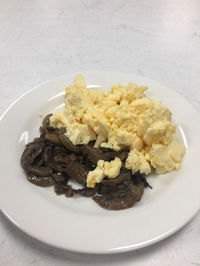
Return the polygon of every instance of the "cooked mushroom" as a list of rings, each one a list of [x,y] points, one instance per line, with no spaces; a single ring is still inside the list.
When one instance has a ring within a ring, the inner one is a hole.
[[[98,189],[93,188],[89,188],[85,187],[86,188],[80,189],[79,193],[83,196],[88,197],[92,197],[96,194],[97,190]]]
[[[72,185],[66,185],[65,188],[65,196],[68,197],[73,197],[75,193],[74,194],[74,189],[70,186]]]
[[[79,153],[80,151],[80,147],[73,144],[64,134],[66,132],[65,129],[61,129],[59,132],[59,138],[61,142],[66,148],[72,152]]]
[[[35,166],[31,166],[27,168],[27,172],[32,174],[35,175],[39,176],[44,177],[51,175],[52,171],[50,167]]]
[[[63,185],[61,184],[55,184],[54,186],[54,190],[57,195],[65,194],[65,190],[66,191]]]
[[[21,157],[21,164],[25,171],[28,166],[33,164],[35,159],[42,153],[45,146],[44,143],[36,143],[32,142],[27,145]]]
[[[93,198],[95,201],[97,203],[102,207],[109,210],[118,210],[132,207],[140,198],[143,193],[143,186],[142,184],[138,185],[139,186],[134,185],[130,182],[128,185],[123,183],[116,186],[113,190],[103,194],[94,196]]]
[[[48,114],[48,116],[47,114],[43,120],[42,124],[45,130],[51,128],[50,123],[50,118],[52,115],[53,114]]]
[[[57,172],[59,173],[53,173],[52,176],[55,182],[58,183],[62,183],[66,180],[65,177],[64,177],[62,172]]]
[[[45,147],[43,156],[44,158],[44,160],[46,163],[52,160],[53,152],[52,151],[52,147],[50,146],[46,146],[48,147]]]
[[[56,144],[61,144],[60,140],[58,136],[55,132],[51,133],[46,133],[44,136],[45,139],[49,142]]]
[[[65,167],[63,167],[62,171],[68,175],[71,179],[75,180],[79,183],[83,185],[86,185],[86,180],[88,172],[87,168],[82,164],[78,162],[73,160],[69,160]]]
[[[118,152],[107,149],[95,148],[90,143],[87,145],[82,145],[81,148],[81,152],[86,156],[87,160],[96,165],[99,160],[109,161],[115,159],[113,158],[118,157],[123,161],[127,156],[128,152],[126,151],[122,151]]]
[[[54,183],[53,179],[51,178],[53,177],[38,177],[30,175],[27,176],[28,181],[38,186],[45,187],[52,186]]]
[[[56,129],[50,126],[50,122],[49,119],[51,115],[49,115],[44,118],[42,127],[40,128],[41,134],[39,138],[35,138],[34,141],[26,145],[25,149],[21,157],[21,164],[25,171],[27,176],[27,180],[36,185],[45,187],[54,185],[54,190],[57,195],[65,194],[66,197],[72,197],[75,195],[81,195],[87,197],[91,197],[102,207],[109,210],[116,210],[128,208],[134,205],[141,197],[143,193],[144,187],[150,186],[146,180],[145,176],[138,172],[133,174],[130,170],[127,170],[124,166],[128,151],[121,151],[117,152],[109,149],[94,148],[92,142],[87,145],[74,145],[65,135],[66,129]],[[99,160],[110,161],[116,157],[119,157],[122,161],[122,167],[120,173],[116,178],[112,179],[105,178],[100,184],[97,184],[95,188],[90,188],[86,187],[86,181],[88,172],[94,169]],[[75,189],[67,183],[70,178],[84,186],[80,189]]]
[[[95,148],[89,144],[87,145],[83,145],[81,146],[81,150],[82,154],[86,156],[87,160],[96,165],[99,160],[107,160],[107,159],[103,152],[100,148]]]

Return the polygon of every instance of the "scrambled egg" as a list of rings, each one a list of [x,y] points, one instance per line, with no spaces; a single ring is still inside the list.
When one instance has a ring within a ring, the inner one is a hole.
[[[185,152],[185,148],[179,143],[177,141],[173,140],[169,145],[165,146],[161,144],[153,144],[150,150],[149,151],[150,162],[153,167],[154,167],[157,174],[160,174],[171,171],[175,169],[180,169],[181,165],[181,161],[183,156]]]
[[[88,89],[83,76],[80,75],[75,78],[74,84],[66,88],[65,110],[50,117],[51,126],[59,128],[65,127],[67,131],[66,135],[74,145],[81,144],[87,144],[91,141],[95,141],[94,147],[103,147],[118,151],[125,147],[131,150],[125,162],[125,167],[132,170],[132,172],[140,171],[142,173],[149,174],[154,169],[156,173],[164,173],[180,168],[182,158],[186,149],[172,138],[177,128],[171,122],[172,113],[166,108],[162,107],[161,102],[145,97],[144,93],[148,88],[131,83],[126,86],[118,85],[112,87],[108,92],[104,93],[98,90]],[[95,170],[88,174],[87,182],[88,186],[93,187],[95,183],[101,182],[105,176],[112,178],[117,176],[108,174],[116,168],[116,173],[118,173],[119,164],[110,166],[109,171],[105,171],[104,165],[108,163],[100,160]]]
[[[98,161],[97,166],[93,171],[90,171],[87,177],[87,187],[89,187],[94,188],[96,183],[100,183],[104,178],[105,177],[112,179],[118,176],[119,175],[122,164],[121,160],[117,157],[115,157],[115,159],[110,162],[108,162],[101,160]]]
[[[132,149],[134,150],[131,150],[126,160],[125,167],[128,169],[132,170],[132,172],[140,171],[141,173],[148,174],[151,172],[151,168],[150,164],[146,159],[142,152],[141,152],[136,149]]]

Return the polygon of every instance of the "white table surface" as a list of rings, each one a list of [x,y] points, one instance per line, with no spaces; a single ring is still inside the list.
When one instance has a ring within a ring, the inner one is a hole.
[[[128,72],[143,75],[155,79],[172,88],[184,96],[200,111],[200,1],[196,0],[101,0],[31,0],[1,0],[0,27],[0,113],[20,95],[39,83],[69,72],[88,70],[110,70]],[[19,266],[36,265],[40,266],[81,265],[159,265],[200,265],[200,213],[186,226],[173,236],[157,244],[138,251],[121,254],[101,256],[79,254],[58,250],[40,243],[19,230],[0,213],[0,266]]]

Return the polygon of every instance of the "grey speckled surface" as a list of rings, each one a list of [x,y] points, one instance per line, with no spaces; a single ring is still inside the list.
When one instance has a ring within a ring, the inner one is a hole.
[[[157,80],[180,93],[200,111],[200,1],[196,0],[123,0],[108,1],[88,0],[83,1],[77,0],[60,1],[48,0],[44,1],[40,0],[31,1],[19,0],[1,0],[0,29],[0,113],[4,110],[10,103],[27,90],[41,82],[69,72],[88,70],[109,70],[129,72],[146,76]],[[169,265],[200,265],[200,250],[199,246],[200,240],[200,213],[186,226],[173,236],[153,246],[135,252],[106,256],[83,255],[61,251],[44,245],[26,235],[9,222],[4,216],[0,213],[0,266],[16,266],[35,265],[39,266],[82,265]]]

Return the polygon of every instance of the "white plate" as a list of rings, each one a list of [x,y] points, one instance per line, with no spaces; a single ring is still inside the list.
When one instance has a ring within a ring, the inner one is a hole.
[[[187,151],[183,161],[183,166],[181,170],[167,174],[149,178],[150,183],[154,189],[146,189],[141,201],[132,208],[119,211],[107,211],[98,206],[93,200],[82,197],[74,199],[55,195],[52,188],[40,188],[28,182],[20,166],[20,157],[25,145],[39,134],[38,128],[41,123],[40,114],[45,115],[59,110],[63,107],[64,97],[64,88],[72,82],[76,73],[61,77],[38,86],[21,97],[6,110],[0,121],[0,130],[1,134],[0,143],[0,169],[1,173],[0,184],[0,206],[5,215],[16,225],[25,232],[38,240],[57,247],[73,251],[88,253],[114,253],[137,249],[154,243],[169,236],[186,224],[196,213],[200,206],[200,195],[199,190],[200,186],[199,167],[200,150],[199,143],[199,128],[200,122],[199,115],[191,105],[179,95],[156,82],[141,76],[112,72],[85,72],[84,75],[90,87],[97,88],[107,88],[111,85],[120,83],[125,84],[132,81],[150,87],[147,95],[155,99],[163,100],[165,105],[173,111],[173,117],[178,129],[177,137],[186,146]]]

